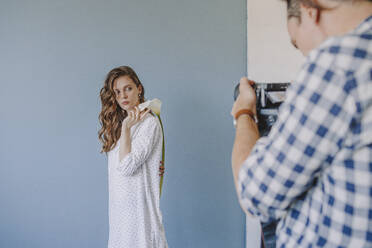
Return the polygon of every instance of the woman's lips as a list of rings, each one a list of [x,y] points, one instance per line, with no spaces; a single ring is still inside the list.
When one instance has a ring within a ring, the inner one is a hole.
[[[129,104],[129,101],[123,101],[122,104],[125,105]]]

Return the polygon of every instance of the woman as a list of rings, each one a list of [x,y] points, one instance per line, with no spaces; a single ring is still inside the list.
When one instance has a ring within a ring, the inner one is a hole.
[[[133,69],[127,66],[122,66],[109,71],[100,93],[102,108],[99,118],[102,127],[99,133],[99,138],[103,144],[102,152],[106,152],[108,156],[109,186],[109,235],[108,248],[161,248],[168,247],[162,222],[162,216],[159,207],[159,168],[162,150],[162,132],[158,120],[146,110],[139,112],[138,105],[144,101],[144,88]]]

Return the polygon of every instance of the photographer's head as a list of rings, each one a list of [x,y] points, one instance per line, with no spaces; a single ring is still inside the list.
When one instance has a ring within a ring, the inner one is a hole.
[[[286,0],[287,4],[288,30],[292,44],[302,52],[305,56],[313,49],[317,47],[326,39],[331,36],[343,34],[353,29],[370,14],[372,7],[372,0]]]

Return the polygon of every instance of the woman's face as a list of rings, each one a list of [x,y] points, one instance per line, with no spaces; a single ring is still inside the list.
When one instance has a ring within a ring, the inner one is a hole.
[[[137,87],[135,83],[133,81],[129,76],[123,76],[118,78],[114,81],[114,83],[113,87],[115,94],[116,100],[119,105],[123,110],[127,111],[131,110],[136,106],[139,104],[139,94],[141,94],[141,87]]]

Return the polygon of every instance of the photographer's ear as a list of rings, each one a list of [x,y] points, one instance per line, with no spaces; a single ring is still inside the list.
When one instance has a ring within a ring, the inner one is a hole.
[[[312,7],[302,3],[300,4],[301,16],[301,21],[309,21],[314,24],[316,25],[319,24],[320,20],[320,10],[317,8]]]

